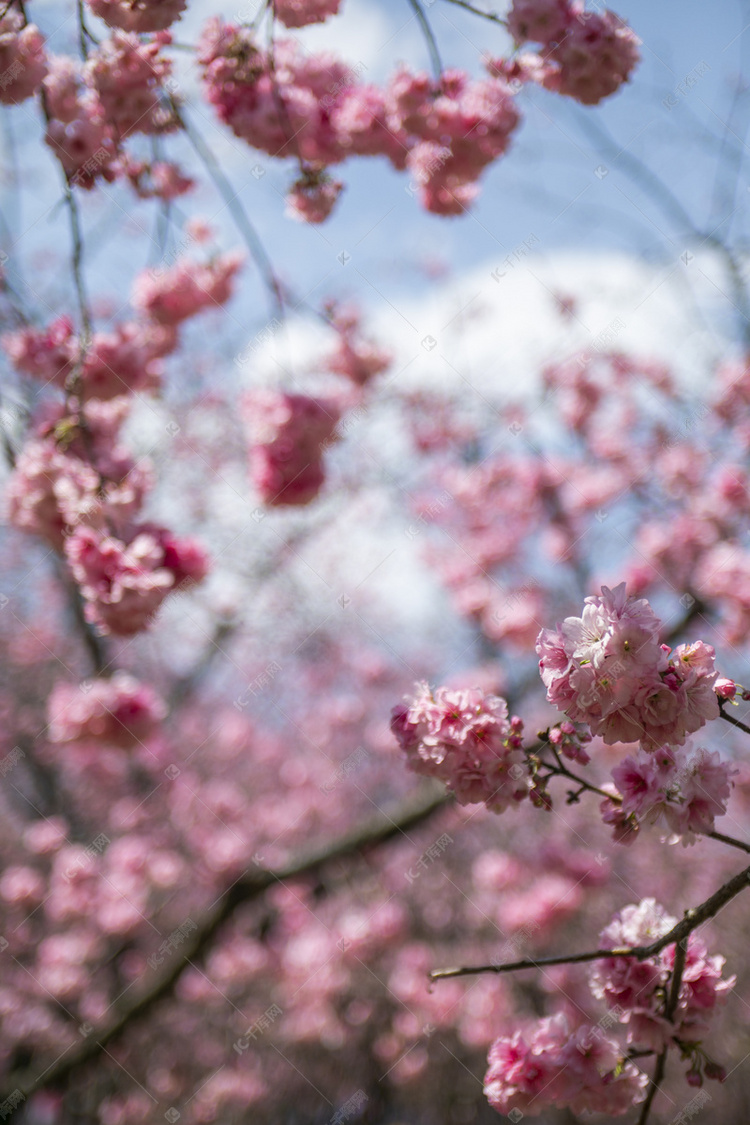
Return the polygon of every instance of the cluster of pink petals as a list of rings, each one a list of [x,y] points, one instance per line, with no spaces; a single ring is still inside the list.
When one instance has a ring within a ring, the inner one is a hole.
[[[547,699],[575,722],[586,723],[608,743],[640,741],[644,749],[683,744],[686,737],[720,714],[713,686],[717,676],[713,648],[700,641],[671,650],[659,644],[660,622],[646,600],[627,596],[624,582],[613,590],[603,586],[601,596],[587,596],[582,617],[569,617],[555,630],[542,629],[537,641],[541,675],[547,690]]]
[[[159,198],[165,201],[171,201],[191,191],[195,185],[195,181],[183,173],[179,165],[170,161],[155,161],[149,162],[134,159],[123,154],[120,163],[120,168],[140,198],[145,199]]]
[[[291,185],[287,198],[287,214],[296,220],[313,224],[321,223],[329,216],[344,186],[342,182],[331,177],[322,171],[314,171],[303,174]]]
[[[46,142],[59,160],[70,183],[86,190],[91,190],[99,177],[111,182],[116,176],[115,161],[117,157],[116,139],[97,94],[84,81],[84,73],[67,57],[52,57],[49,64],[49,72],[44,81],[44,87],[48,120]]]
[[[233,251],[215,257],[204,264],[183,257],[171,268],[158,271],[145,271],[138,275],[134,283],[131,298],[133,306],[153,321],[162,326],[174,326],[206,309],[223,305],[232,295],[234,278],[243,261],[243,254]]]
[[[108,26],[118,28],[128,32],[143,33],[161,31],[168,27],[180,17],[187,6],[187,0],[85,0],[92,13],[102,19]]]
[[[519,119],[511,89],[502,78],[472,81],[462,71],[446,71],[438,85],[425,74],[414,74],[402,67],[385,90],[356,82],[356,74],[332,56],[303,54],[292,40],[277,42],[273,58],[258,46],[251,32],[213,19],[204,31],[200,47],[207,97],[234,132],[256,148],[275,156],[294,155],[317,171],[356,155],[384,155],[398,169],[408,166],[424,206],[440,214],[459,214],[476,194],[475,182],[486,166],[505,152]],[[308,208],[319,222],[324,203],[332,204],[333,187],[323,182],[318,208],[296,207],[304,218]],[[299,196],[303,189],[298,181],[293,191]]]
[[[62,449],[51,434],[28,441],[20,453],[6,489],[7,512],[10,522],[20,529],[40,535],[59,549],[75,527],[85,525],[102,529],[106,526],[122,529],[128,526],[141,506],[151,485],[151,475],[147,464],[135,464],[126,458],[119,462],[111,456],[106,467],[112,475],[102,480],[99,463],[93,464],[83,454],[80,441],[72,449]]]
[[[156,391],[160,386],[162,371],[160,360],[176,348],[177,337],[171,326],[162,326],[146,320],[120,323],[111,332],[95,332],[80,369],[77,390],[81,399],[109,400],[128,393]],[[74,332],[72,322],[66,317],[59,317],[44,329],[29,327],[4,334],[1,342],[6,353],[18,370],[43,382],[63,387],[79,359],[80,343]]]
[[[721,760],[719,753],[700,748],[690,751],[684,748],[664,747],[653,753],[640,752],[623,760],[613,771],[612,776],[621,799],[620,811],[623,817],[633,819],[635,823],[660,824],[685,844],[694,843],[698,835],[713,832],[715,817],[725,814],[732,786],[731,776],[737,771],[731,763]]]
[[[604,1034],[601,1027],[584,1024],[571,1031],[563,1014],[544,1019],[527,1031],[518,1031],[511,1037],[498,1038],[490,1048],[483,1090],[490,1104],[500,1113],[509,1116],[511,1121],[519,1121],[522,1116],[539,1114],[552,1107],[567,1108],[575,1113],[599,1112],[614,1116],[623,1115],[644,1098],[648,1077],[630,1062],[624,1061],[622,1048],[616,1040]]]
[[[590,985],[594,996],[605,1001],[610,1010],[616,1009],[620,1020],[628,1025],[628,1044],[639,1049],[663,1050],[672,1038],[688,1043],[697,1043],[708,1032],[713,1010],[727,998],[736,978],[722,979],[723,956],[709,956],[703,939],[692,933],[688,939],[685,967],[673,1020],[669,1022],[664,1015],[664,992],[674,965],[675,948],[672,944],[651,958],[641,960],[625,957],[611,957],[596,962],[590,976]],[[653,899],[649,898],[623,908],[601,933],[599,949],[616,949],[644,946],[667,934],[677,922]]]
[[[274,506],[307,504],[317,496],[325,480],[323,460],[324,446],[332,440],[340,412],[333,403],[303,395],[261,389],[249,392],[244,396],[243,407],[250,443],[250,467],[251,479],[264,504]]]
[[[166,708],[163,701],[152,688],[124,672],[117,672],[110,678],[102,678],[77,684],[57,683],[49,696],[47,707],[50,741],[57,743],[92,741],[127,748],[147,738],[166,714]]]
[[[133,179],[133,161],[119,148],[123,137],[135,133],[162,133],[175,127],[174,114],[162,91],[171,71],[171,63],[160,54],[162,45],[170,40],[168,32],[161,33],[151,43],[142,42],[137,35],[119,30],[98,46],[85,64],[79,66],[66,56],[50,58],[48,74],[44,80],[45,110],[48,119],[46,141],[60,161],[70,183],[87,190],[92,189],[99,178],[111,181],[117,177]],[[154,192],[170,198],[188,188],[191,182],[169,173],[165,164],[165,170],[154,174]]]
[[[154,324],[148,321],[129,321],[116,325],[111,332],[95,332],[81,371],[81,396],[85,399],[108,400],[124,394],[155,391],[159,389],[163,372],[162,358],[171,353],[177,345],[177,337],[171,325]]]
[[[505,153],[520,119],[513,97],[524,81],[534,81],[591,105],[614,92],[630,73],[638,59],[637,38],[613,12],[585,13],[578,4],[522,3],[513,7],[509,18],[520,41],[534,36],[545,45],[544,55],[489,63],[490,78],[474,81],[462,70],[445,70],[438,81],[402,66],[384,88],[358,82],[356,73],[331,55],[305,55],[292,40],[277,41],[272,54],[260,47],[251,31],[213,18],[204,29],[199,48],[207,97],[222,119],[241,139],[272,156],[294,156],[306,166],[305,176],[320,177],[325,168],[353,156],[384,156],[397,169],[408,168],[412,181],[409,189],[428,211],[442,215],[461,215],[477,197],[479,178],[486,167]],[[293,214],[313,222],[323,221],[335,201],[335,181],[305,182],[304,178],[293,187]],[[336,10],[329,0],[276,0],[275,13],[290,27],[322,18]]]
[[[330,16],[338,13],[341,0],[273,0],[273,7],[274,15],[288,28],[296,28],[323,21]]]
[[[639,60],[639,40],[621,18],[611,11],[585,11],[583,3],[567,0],[514,0],[508,16],[509,28],[517,43],[538,42],[544,47],[540,60],[542,85],[554,92],[571,97],[586,105],[594,105],[615,92],[627,79]]]
[[[520,118],[510,86],[499,77],[473,81],[463,72],[456,70],[445,71],[438,88],[425,74],[413,74],[403,67],[392,79],[387,91],[386,107],[390,129],[406,135],[408,148],[407,166],[419,190],[420,199],[427,210],[443,215],[460,214],[471,202],[477,191],[476,182],[484,169],[506,151]]]
[[[362,338],[360,334],[360,316],[356,311],[333,308],[330,310],[332,324],[338,335],[337,348],[325,358],[325,365],[328,370],[349,379],[356,387],[364,387],[371,379],[387,370],[392,361],[391,353]]]
[[[63,386],[75,362],[79,351],[72,322],[68,316],[61,316],[52,321],[46,329],[28,327],[4,334],[2,338],[2,346],[8,357],[18,370],[43,382]]]
[[[432,693],[427,683],[419,683],[414,696],[392,710],[391,729],[408,761],[409,768],[423,775],[438,778],[454,793],[460,804],[483,803],[494,812],[500,812],[519,803],[529,794],[530,784],[529,770],[522,747],[523,722],[517,717],[509,718],[506,700],[476,689],[453,691],[443,687]]]
[[[145,525],[132,530],[125,541],[97,528],[79,526],[65,540],[65,551],[71,570],[84,598],[86,618],[104,633],[129,636],[145,629],[169,593],[204,577],[208,568],[204,551],[191,539],[178,539],[165,529]]]
[[[0,103],[9,105],[18,103],[32,96],[39,88],[47,72],[47,61],[44,48],[45,40],[38,27],[33,24],[26,24],[23,15],[15,9],[9,11],[6,4],[4,13],[0,19]]]
[[[134,462],[117,442],[118,431],[128,413],[129,401],[125,395],[105,401],[88,399],[79,417],[66,415],[63,405],[53,408],[51,419],[42,424],[20,452],[6,489],[9,521],[23,530],[39,534],[64,553],[84,599],[87,618],[103,630],[129,636],[145,627],[168,593],[203,579],[208,570],[205,551],[189,538],[179,538],[163,527],[137,521],[152,479],[149,464]]]
[[[134,34],[117,31],[91,54],[83,72],[84,81],[96,94],[105,118],[120,138],[132,132],[158,133],[173,125],[171,115],[161,103],[160,89],[171,72],[171,63],[160,55],[161,43],[157,41],[143,42]]]

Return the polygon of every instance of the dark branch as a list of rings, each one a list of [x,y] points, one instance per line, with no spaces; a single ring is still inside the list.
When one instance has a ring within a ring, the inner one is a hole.
[[[52,1065],[34,1074],[27,1072],[10,1074],[5,1085],[5,1093],[0,1093],[0,1103],[17,1089],[27,1098],[39,1089],[58,1086],[80,1067],[96,1058],[138,1020],[148,1014],[157,1003],[169,996],[188,965],[204,955],[218,932],[240,906],[254,900],[275,884],[314,874],[333,862],[352,857],[363,851],[403,835],[428,820],[434,813],[447,806],[449,800],[441,786],[438,792],[430,784],[420,794],[390,812],[381,813],[357,829],[293,860],[285,867],[276,871],[260,869],[246,874],[224,892],[215,905],[185,942],[182,954],[166,967],[153,984],[119,1008],[110,1023],[97,1029],[82,1042]]]

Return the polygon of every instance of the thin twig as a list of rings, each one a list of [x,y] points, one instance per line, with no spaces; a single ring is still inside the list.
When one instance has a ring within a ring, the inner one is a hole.
[[[748,853],[750,853],[750,844],[727,835],[716,831],[704,834],[709,838],[713,839]]]
[[[419,0],[408,0],[416,16],[422,30],[427,46],[436,80],[438,84],[442,81],[443,68],[437,43],[432,29]]]
[[[733,716],[724,709],[725,705],[722,699],[719,701],[720,717],[732,725],[750,735],[750,726],[747,725]]]
[[[734,253],[726,243],[712,232],[702,231],[692,219],[675,194],[642,160],[620,146],[602,126],[585,115],[579,115],[578,120],[583,131],[595,140],[604,154],[614,163],[619,163],[631,180],[648,193],[666,216],[684,228],[683,234],[702,244],[712,246],[724,259],[734,293],[734,300],[742,321],[742,337],[745,345],[750,347],[750,301],[740,265]]]
[[[650,1080],[649,1090],[646,1098],[641,1107],[641,1112],[639,1116],[637,1125],[645,1125],[649,1116],[651,1107],[656,1094],[664,1077],[666,1066],[667,1051],[666,1049],[658,1056],[653,1075]]]
[[[721,886],[717,891],[697,907],[686,911],[683,917],[669,932],[648,945],[592,951],[576,954],[470,967],[466,966],[432,971],[429,977],[433,980],[471,975],[486,972],[504,973],[553,965],[581,963],[612,957],[633,957],[641,961],[653,956],[669,945],[680,942],[704,922],[715,916],[721,908],[748,886],[750,879],[750,866]]]
[[[175,100],[171,99],[172,109],[178,122],[223,199],[272,297],[274,310],[282,321],[285,315],[285,298],[282,286],[274,271],[272,263],[235,190],[223,171],[216,157],[201,135],[187,120]]]
[[[494,13],[486,12],[476,8],[465,0],[447,0],[451,3],[464,9],[475,15],[493,22],[501,26],[507,30],[508,25],[506,20]]]

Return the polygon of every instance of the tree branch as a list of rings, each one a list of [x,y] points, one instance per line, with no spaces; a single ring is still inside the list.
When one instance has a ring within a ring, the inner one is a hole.
[[[462,967],[437,970],[430,973],[431,980],[470,975],[485,972],[501,973],[564,964],[582,963],[613,957],[634,957],[641,961],[653,956],[669,945],[682,942],[691,932],[718,913],[720,909],[740,893],[750,883],[750,866],[729,880],[700,905],[685,912],[683,918],[669,932],[648,945],[606,950],[597,950],[576,954],[470,967]]]
[[[747,725],[734,717],[724,709],[725,705],[722,699],[719,701],[720,717],[732,725],[750,735],[750,726]]]
[[[667,1050],[665,1049],[658,1057],[647,1096],[642,1105],[637,1125],[645,1125],[649,1116],[651,1107],[656,1094],[664,1077],[666,1066]]]
[[[473,14],[480,17],[491,21],[501,26],[507,30],[507,21],[503,18],[494,13],[489,12],[485,12],[468,3],[468,0],[449,0],[447,1]]]
[[[155,982],[119,1008],[111,1022],[95,1030],[83,1041],[53,1064],[34,1074],[25,1071],[9,1075],[0,1102],[10,1097],[11,1092],[20,1091],[26,1098],[40,1089],[61,1085],[75,1070],[99,1056],[109,1044],[120,1037],[136,1021],[149,1013],[156,1004],[170,995],[189,963],[201,958],[222,926],[233,916],[238,907],[254,900],[275,884],[317,873],[332,862],[353,857],[358,853],[398,837],[427,821],[432,815],[450,803],[442,787],[427,785],[419,794],[390,812],[382,812],[357,829],[295,859],[276,872],[262,869],[246,874],[225,891],[194,932],[188,936],[182,954],[163,970]]]

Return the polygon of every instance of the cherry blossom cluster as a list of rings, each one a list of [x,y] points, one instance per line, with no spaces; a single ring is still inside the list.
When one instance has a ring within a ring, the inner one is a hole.
[[[45,103],[47,118],[46,142],[59,161],[70,184],[90,191],[100,177],[109,183],[115,179],[117,151],[114,131],[108,123],[102,106],[95,92],[85,84],[82,69],[69,57],[54,57],[50,60],[49,73],[44,82]]]
[[[128,636],[146,627],[168,593],[203,579],[209,566],[204,551],[191,538],[179,538],[163,527],[138,522],[138,514],[152,481],[148,464],[135,464],[115,438],[130,406],[124,396],[107,402],[92,400],[76,415],[69,415],[59,406],[56,419],[40,424],[37,433],[21,451],[6,490],[10,520],[19,528],[42,535],[63,552],[86,602],[86,617],[104,631]]]
[[[323,21],[330,16],[338,13],[341,0],[273,0],[273,13],[288,28],[296,28]]]
[[[170,328],[145,320],[119,323],[109,332],[94,332],[90,345],[81,362],[81,345],[69,317],[63,316],[50,323],[46,328],[28,327],[4,334],[1,345],[17,370],[42,382],[64,388],[73,370],[77,368],[76,394],[83,400],[110,400],[131,392],[151,392],[160,388],[163,366],[160,361],[177,347],[177,335]]]
[[[555,630],[542,629],[537,642],[541,673],[549,700],[575,722],[584,722],[608,744],[639,741],[644,749],[653,750],[666,744],[681,745],[689,735],[720,714],[714,686],[717,677],[714,648],[700,641],[671,650],[659,644],[660,622],[646,600],[627,595],[624,582],[612,590],[603,586],[601,596],[586,597],[582,617],[569,617]]]
[[[517,804],[530,794],[530,774],[522,747],[523,722],[517,717],[509,718],[506,700],[476,689],[454,691],[441,687],[433,694],[426,683],[417,684],[415,696],[392,710],[391,729],[407,759],[409,768],[420,774],[442,780],[460,804],[483,803],[494,812],[500,812]]]
[[[189,537],[178,538],[165,528],[143,524],[130,529],[126,538],[122,539],[99,529],[86,526],[78,526],[66,540],[65,553],[72,573],[86,602],[86,617],[103,632],[126,636],[133,635],[146,628],[169,593],[185,589],[204,578],[208,570],[207,556],[199,544]]]
[[[290,188],[287,197],[287,215],[295,220],[312,224],[317,224],[326,220],[333,209],[344,186],[343,182],[333,178],[324,169],[307,167]]]
[[[267,388],[247,392],[243,399],[243,410],[250,443],[250,471],[252,482],[264,504],[272,506],[307,504],[317,496],[324,482],[323,452],[326,445],[332,440],[339,417],[339,409],[335,403],[304,395],[279,392]]]
[[[151,43],[140,40],[138,35],[118,30],[93,51],[85,64],[79,65],[66,56],[52,57],[43,85],[45,114],[47,118],[47,143],[60,161],[70,183],[89,191],[100,178],[111,181],[118,177],[132,178],[132,162],[122,148],[122,140],[137,133],[160,134],[174,129],[177,124],[171,106],[163,93],[171,72],[171,62],[162,55],[162,47],[170,41],[168,32],[160,32]],[[175,193],[174,175],[162,175],[167,198]],[[159,192],[159,172],[152,183],[153,195]]]
[[[117,441],[118,431],[128,413],[126,399],[120,398],[106,403],[88,402],[77,418],[67,416],[61,408],[56,409],[51,420],[44,420],[19,453],[6,493],[9,517],[15,526],[41,536],[60,550],[65,545],[76,528],[85,525],[103,530],[108,526],[124,532],[134,519],[152,483],[150,468],[147,462],[135,463]]]
[[[18,103],[32,96],[39,88],[47,72],[47,60],[44,49],[45,39],[37,26],[26,22],[20,12],[5,5],[0,22],[0,103],[9,105]]]
[[[549,729],[546,733],[546,740],[558,753],[572,761],[585,765],[589,763],[591,759],[586,746],[592,741],[592,735],[586,727],[577,728],[573,723],[565,721]]]
[[[116,672],[109,678],[84,681],[79,684],[57,683],[53,688],[47,703],[49,725],[48,736],[52,743],[90,742],[127,748],[147,738],[166,715],[166,707],[163,701],[149,685],[141,683],[126,672]]]
[[[490,1104],[500,1113],[520,1121],[522,1116],[539,1114],[552,1107],[567,1108],[576,1113],[600,1112],[613,1116],[622,1116],[644,1099],[648,1077],[632,1063],[625,1060],[621,1045],[598,1026],[583,1024],[572,1030],[563,1014],[544,1019],[528,1030],[518,1030],[511,1036],[496,1039],[490,1049],[484,1083],[484,1092]]]
[[[687,1081],[694,1083],[692,1078],[701,1055],[698,1049],[709,1028],[715,1010],[724,1003],[735,982],[735,978],[722,978],[725,957],[709,954],[703,940],[694,932],[689,935],[679,991],[671,1021],[664,1016],[665,996],[675,964],[675,945],[671,944],[654,957],[641,960],[625,957],[613,957],[597,961],[590,975],[590,986],[595,997],[602,999],[627,1027],[627,1042],[629,1047],[660,1052],[674,1041],[694,1060]],[[629,948],[646,945],[667,934],[677,923],[652,897],[637,904],[624,907],[601,933],[599,949]],[[720,1078],[719,1067],[706,1068],[706,1077]]]
[[[602,807],[604,821],[614,825],[616,837],[628,843],[641,824],[656,824],[664,827],[685,845],[694,843],[698,835],[713,832],[715,818],[725,813],[732,786],[731,777],[738,771],[730,762],[723,761],[718,753],[699,748],[692,750],[664,746],[655,752],[641,751],[634,756],[627,757],[611,772],[621,803],[604,800]]]
[[[340,308],[332,303],[327,309],[331,324],[338,336],[336,348],[323,360],[326,369],[347,379],[356,387],[363,387],[378,375],[387,370],[392,361],[391,353],[361,336],[361,317],[357,310],[350,308]]]
[[[175,125],[170,113],[161,103],[161,89],[171,73],[171,63],[160,54],[162,43],[169,42],[168,32],[150,42],[142,42],[137,35],[116,30],[90,57],[83,69],[83,81],[96,95],[102,113],[118,139],[136,132],[151,134],[163,132]]]
[[[303,172],[291,189],[290,214],[314,223],[327,218],[343,186],[326,173],[326,168],[353,156],[385,156],[397,170],[409,169],[411,188],[426,209],[440,215],[459,215],[474,201],[483,169],[504,154],[521,119],[513,98],[519,86],[516,64],[490,63],[491,77],[473,81],[462,70],[446,70],[437,80],[401,67],[384,88],[358,82],[356,74],[331,55],[305,55],[291,39],[276,42],[272,53],[261,47],[250,29],[224,23],[217,17],[208,22],[201,38],[199,60],[203,70],[206,96],[224,122],[248,144],[273,156],[296,156]],[[570,25],[566,39],[524,75],[591,105],[616,90],[638,60],[636,38],[610,11],[602,15],[564,8]],[[317,5],[299,4],[307,16],[317,11]],[[289,4],[274,6],[283,21]]]
[[[103,20],[107,25],[127,32],[142,33],[162,31],[167,28],[181,16],[187,6],[187,0],[85,0],[91,12]]]
[[[611,11],[585,11],[584,4],[568,0],[514,0],[508,15],[508,26],[518,45],[530,41],[542,44],[542,54],[531,59],[523,56],[521,64],[534,79],[553,92],[574,98],[586,105],[594,105],[615,92],[629,77],[639,59],[639,40],[621,18]]]
[[[121,322],[107,332],[95,331],[83,356],[81,343],[68,316],[58,317],[45,328],[27,327],[5,334],[1,341],[3,349],[18,370],[44,383],[66,388],[75,372],[75,393],[80,400],[108,400],[136,392],[152,392],[160,389],[163,371],[162,360],[178,347],[177,326],[190,317],[225,303],[233,293],[234,279],[244,258],[238,251],[217,255],[205,263],[182,257],[169,268],[144,271],[135,278],[131,300],[141,317],[137,320]]]
[[[205,310],[224,304],[231,297],[235,277],[244,259],[244,254],[233,251],[216,256],[204,264],[182,257],[172,267],[156,271],[145,271],[138,275],[134,284],[131,298],[133,306],[153,323],[166,328],[173,327]]]
[[[576,1113],[602,1112],[619,1117],[644,1099],[648,1078],[628,1057],[629,1050],[659,1053],[674,1044],[691,1063],[686,1076],[689,1085],[700,1085],[705,1077],[723,1081],[724,1069],[708,1058],[700,1043],[710,1028],[712,1016],[734,986],[735,978],[722,978],[723,956],[709,956],[705,943],[694,933],[688,937],[678,993],[669,1019],[665,1011],[675,964],[674,943],[649,959],[614,956],[596,961],[588,980],[593,995],[607,1004],[608,1014],[595,1025],[580,1021],[572,1028],[563,1013],[543,1019],[532,1027],[495,1040],[490,1049],[484,1091],[492,1107],[507,1115],[537,1115],[549,1107],[567,1108]],[[677,922],[652,898],[624,907],[600,934],[599,949],[622,949],[647,945],[668,933]],[[609,1032],[616,1023],[627,1024],[626,1044],[621,1043]]]

